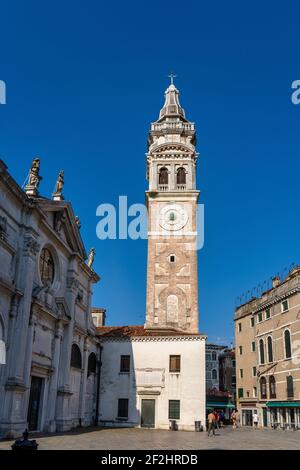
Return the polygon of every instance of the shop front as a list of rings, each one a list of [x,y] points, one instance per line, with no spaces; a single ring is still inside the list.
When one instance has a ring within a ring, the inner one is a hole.
[[[281,429],[300,430],[300,401],[288,402],[272,401],[268,401],[266,405],[268,412],[268,422],[271,427],[275,429]]]

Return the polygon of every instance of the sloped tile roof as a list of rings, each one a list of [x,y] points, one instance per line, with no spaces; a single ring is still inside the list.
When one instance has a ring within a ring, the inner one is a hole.
[[[147,337],[160,336],[198,336],[198,333],[193,333],[185,332],[180,330],[172,329],[147,329],[142,325],[137,325],[135,326],[105,326],[97,328],[97,332],[99,336],[108,337],[121,337],[125,338],[147,336]]]

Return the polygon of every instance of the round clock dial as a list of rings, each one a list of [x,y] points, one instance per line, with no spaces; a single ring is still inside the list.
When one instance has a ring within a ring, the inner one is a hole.
[[[188,215],[186,210],[182,206],[178,204],[168,204],[161,209],[160,214],[160,226],[166,230],[172,231],[176,231],[182,229],[186,224],[188,219]]]

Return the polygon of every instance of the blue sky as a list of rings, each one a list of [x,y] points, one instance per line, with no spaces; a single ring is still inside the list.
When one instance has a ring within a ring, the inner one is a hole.
[[[210,340],[230,342],[233,336],[233,316],[236,297],[294,262],[300,264],[299,239],[299,147],[300,107],[291,103],[291,82],[300,78],[299,61],[299,3],[218,1],[128,2],[81,1],[53,2],[13,1],[1,5],[0,53],[0,78],[7,84],[7,104],[0,107],[0,155],[18,182],[23,183],[33,156],[41,156],[41,193],[46,196],[52,193],[58,171],[65,169],[65,197],[71,201],[82,222],[81,232],[87,247],[94,246],[97,251],[95,267],[103,279],[94,290],[94,305],[107,307],[109,324],[143,324],[145,313],[146,266],[147,241],[99,241],[96,237],[96,208],[101,202],[117,203],[118,195],[128,195],[129,203],[144,202],[146,141],[150,122],[157,119],[171,69],[177,73],[176,84],[181,93],[181,102],[189,119],[196,122],[199,154],[198,185],[205,208],[205,247],[199,254],[199,294],[200,330],[208,333]]]

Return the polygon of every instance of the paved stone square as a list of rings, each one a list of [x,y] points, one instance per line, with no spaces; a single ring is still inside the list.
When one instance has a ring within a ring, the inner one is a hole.
[[[217,435],[209,437],[204,432],[200,433],[193,432],[138,429],[107,429],[91,428],[61,434],[47,435],[31,435],[38,441],[40,450],[121,450],[135,449],[148,450],[154,449],[163,450],[195,450],[202,449],[247,450],[289,450],[300,449],[300,431],[276,431],[264,429],[256,430],[249,428],[241,428],[234,431],[231,427],[217,431]],[[0,450],[9,449],[13,441],[0,441]]]

